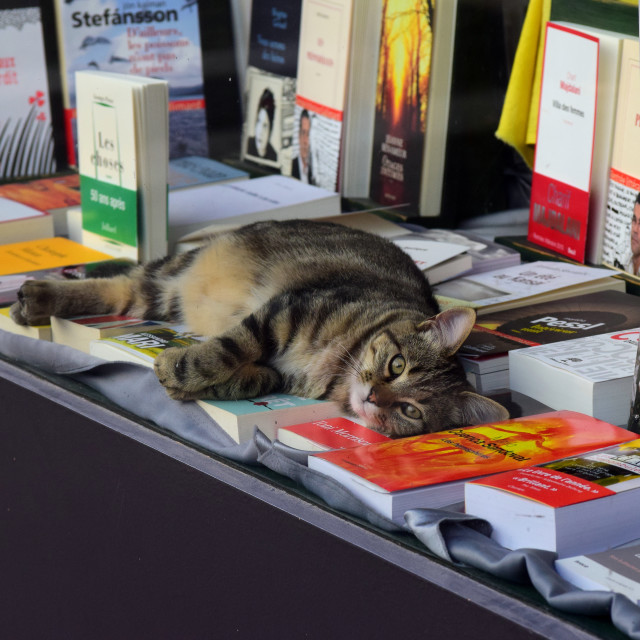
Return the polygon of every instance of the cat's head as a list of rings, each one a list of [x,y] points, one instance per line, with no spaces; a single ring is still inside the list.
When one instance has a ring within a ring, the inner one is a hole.
[[[509,417],[506,409],[499,404],[474,392],[467,380],[455,354],[470,332],[475,320],[475,311],[465,308],[455,308],[443,312],[432,318],[419,323],[402,321],[389,326],[371,340],[365,349],[358,366],[353,372],[349,393],[349,407],[371,427],[393,437],[402,437],[441,430],[457,426],[463,426],[503,420]]]

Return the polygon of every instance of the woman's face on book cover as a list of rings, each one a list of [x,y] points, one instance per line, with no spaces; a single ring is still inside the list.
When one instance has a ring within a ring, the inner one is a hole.
[[[269,117],[266,110],[263,108],[258,111],[255,127],[255,138],[257,151],[263,157],[266,153],[271,131],[270,130],[271,127]]]

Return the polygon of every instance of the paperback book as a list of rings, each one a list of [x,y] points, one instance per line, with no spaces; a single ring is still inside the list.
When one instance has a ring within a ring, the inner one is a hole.
[[[21,325],[14,322],[10,315],[10,307],[0,307],[0,329],[12,333],[28,337],[47,341],[51,341],[51,325]]]
[[[51,101],[41,11],[38,1],[31,6],[10,1],[4,3],[0,11],[0,85],[2,89],[2,108],[0,112],[0,180],[9,180],[21,177],[52,174],[56,169],[55,139],[53,131]]]
[[[2,243],[13,243],[42,238],[52,237],[54,233],[53,217],[47,212],[38,210],[32,207],[6,198],[0,193],[0,237]]]
[[[434,292],[443,309],[455,306],[467,306],[476,309],[478,315],[556,299],[564,299],[572,296],[605,290],[625,290],[625,283],[621,279],[613,277],[616,273],[609,269],[589,267],[570,263],[546,261],[537,261],[501,269],[457,278],[434,286]]]
[[[605,291],[486,314],[478,317],[476,325],[457,353],[463,368],[474,376],[473,382],[481,384],[475,388],[484,393],[490,393],[493,389],[509,387],[509,351],[529,346],[562,342],[576,338],[640,327],[640,309],[636,296],[619,291]],[[499,387],[495,387],[490,383],[490,375]]]
[[[255,425],[268,437],[272,440],[276,439],[278,427],[287,426],[307,421],[334,417],[340,415],[341,409],[332,402],[303,398],[286,394],[272,394],[259,398],[231,401],[196,400],[195,402],[227,432],[234,441],[241,442],[252,439]],[[138,332],[90,341],[89,352],[93,355],[112,361],[125,361],[151,367],[158,354],[170,347],[185,347],[202,342],[204,338],[191,332],[183,325],[157,327]]]
[[[624,595],[637,605],[640,605],[640,544],[636,543],[599,552],[589,553],[557,559],[555,563],[556,571],[564,578],[576,586],[584,590],[610,591]]]
[[[80,71],[76,73],[78,150],[82,213],[83,243],[117,257],[144,262],[165,256],[167,252],[168,95],[166,81],[99,71]]]
[[[629,405],[632,394],[633,380],[640,329],[635,328],[615,332],[578,338],[561,342],[509,351],[509,368],[510,388],[529,396],[555,409],[563,408],[581,412],[618,425],[626,425],[629,418]]]
[[[249,178],[249,172],[210,158],[199,156],[188,156],[169,160],[168,179],[169,190],[183,189],[212,184],[221,184],[238,180],[245,180]]]
[[[169,99],[169,155],[173,158],[191,155],[209,156],[203,72],[203,59],[200,32],[200,14],[197,2],[185,2],[181,0],[157,0],[152,3],[134,3],[123,0],[77,0],[73,2],[54,0],[59,46],[69,165],[75,166],[78,162],[76,120],[78,101],[75,72],[90,69],[164,80],[168,83]]]
[[[311,455],[308,462],[310,468],[335,478],[379,514],[402,525],[405,511],[414,508],[440,508],[461,503],[464,498],[464,484],[467,480],[533,464],[552,460],[633,439],[634,433],[575,412],[557,411],[477,426],[452,429],[436,433],[398,439],[392,441]]]
[[[555,552],[561,557],[601,551],[637,539],[640,525],[640,511],[637,507],[640,490],[640,440],[636,440],[565,458],[558,461],[524,468],[470,481],[465,487],[465,508],[467,513],[486,519],[492,525],[492,537],[500,544],[511,549],[531,547]]]
[[[277,439],[284,444],[290,447],[306,451],[326,451],[370,444],[377,442],[390,441],[390,437],[382,434],[354,421],[353,419],[340,416],[278,428]]]
[[[90,352],[90,342],[94,340],[126,334],[130,335],[157,327],[165,326],[165,323],[122,315],[87,315],[68,318],[51,317],[51,327],[52,341],[59,344],[64,344],[88,353]]]

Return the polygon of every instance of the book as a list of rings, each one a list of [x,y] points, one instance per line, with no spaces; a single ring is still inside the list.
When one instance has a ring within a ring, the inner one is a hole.
[[[640,605],[640,544],[631,544],[607,550],[562,558],[558,558],[555,562],[555,568],[559,575],[581,589],[586,590],[608,591],[622,594],[628,597],[635,605]]]
[[[337,404],[328,401],[305,398],[288,394],[276,393],[251,399],[233,401],[229,400],[196,400],[195,402],[229,434],[235,442],[240,443],[251,440],[256,426],[272,441],[277,440],[278,429],[303,422],[333,418],[341,414],[341,409]]]
[[[264,434],[272,440],[276,439],[278,427],[291,425],[310,420],[329,418],[340,415],[341,411],[337,404],[331,402],[304,398],[286,394],[271,394],[263,397],[243,400],[195,400],[194,402],[219,424],[236,442],[243,442],[253,437],[254,426],[258,426]],[[149,330],[94,340],[90,342],[89,349],[90,354],[111,361],[122,361],[131,362],[152,368],[155,359],[159,353],[170,347],[185,347],[201,342],[204,338],[191,332],[183,325],[155,327]]]
[[[81,195],[83,243],[117,257],[144,262],[167,255],[168,94],[166,81],[135,76],[98,71],[79,71],[76,75],[78,144],[78,161]]]
[[[375,511],[401,525],[405,511],[414,508],[439,508],[459,503],[464,500],[464,482],[470,479],[541,462],[545,462],[630,440],[636,436],[626,430],[575,412],[558,411],[517,418],[495,423],[454,429],[363,446],[311,455],[308,462],[310,468],[335,478]]]
[[[30,206],[4,198],[0,193],[0,243],[12,243],[41,238],[52,237],[54,233],[53,217],[48,212],[35,209]]]
[[[147,331],[152,328],[165,326],[165,323],[122,315],[85,315],[67,318],[51,317],[51,338],[53,342],[73,347],[86,353],[90,353],[90,342],[94,340],[126,334],[130,335],[142,331]]]
[[[488,393],[493,384],[500,384],[500,388],[509,385],[509,351],[529,346],[554,343],[580,337],[629,329],[640,326],[640,310],[636,296],[619,291],[604,291],[486,314],[479,317],[474,328],[457,352],[460,361],[472,383],[481,383],[482,393]],[[484,375],[490,376],[482,382]]]
[[[168,190],[191,188],[214,183],[219,184],[240,180],[244,180],[249,178],[248,172],[210,158],[199,156],[188,156],[169,160],[168,177]]]
[[[2,109],[0,113],[0,180],[8,180],[28,176],[45,175],[55,172],[57,165],[52,118],[52,107],[40,3],[6,2],[0,10],[0,68],[2,72]]]
[[[447,242],[466,246],[466,253],[471,256],[472,264],[471,269],[459,275],[470,275],[521,264],[521,255],[517,250],[500,244],[463,229],[454,230],[435,228],[433,229],[420,229],[419,232],[429,240]]]
[[[439,216],[441,207],[450,99],[457,7],[457,2],[420,3],[419,8],[407,10],[403,0],[388,0],[385,4],[380,35],[371,174],[370,198],[386,206],[406,205],[409,211],[425,216]]]
[[[382,434],[354,421],[353,419],[340,416],[334,418],[330,418],[283,427],[279,427],[277,431],[277,440],[290,447],[306,451],[325,451],[369,444],[391,440],[390,437]]]
[[[573,23],[549,22],[547,28],[531,196],[528,239],[581,262],[586,261],[592,264],[602,264],[603,231],[611,157],[611,149],[618,91],[618,80],[624,35]]]
[[[68,230],[66,218],[66,214],[69,209],[81,205],[79,176],[76,172],[67,174],[59,174],[40,179],[5,183],[0,185],[0,197],[49,213],[52,217],[53,223],[53,235],[60,236],[67,235]]]
[[[540,260],[469,276],[462,276],[434,286],[434,294],[442,307],[463,306],[473,307],[481,315],[493,312],[556,299],[563,299],[576,295],[605,290],[625,291],[625,284],[621,279],[613,277],[615,272],[605,268],[591,267],[570,263]]]
[[[465,509],[467,513],[487,520],[492,525],[492,537],[500,544],[510,549],[531,547],[555,552],[561,557],[601,551],[636,539],[640,520],[640,512],[637,507],[640,484],[640,440],[635,439],[595,451],[565,456],[562,460],[524,468],[468,482],[465,488]]]
[[[509,351],[509,371],[510,387],[551,407],[575,410],[615,424],[626,425],[629,417],[629,404],[631,397],[635,362],[640,329],[635,328],[621,331],[572,339],[566,341]]]
[[[200,32],[200,11],[196,3],[173,0],[163,0],[152,5],[136,5],[125,0],[97,0],[91,3],[55,0],[55,18],[58,37],[68,161],[71,166],[78,165],[76,111],[78,104],[75,72],[90,69],[164,80],[168,83],[169,97],[169,154],[171,158],[193,155],[208,156],[209,152],[203,70],[203,57]]]
[[[640,98],[640,53],[638,49],[638,41],[629,39],[623,43],[617,108],[613,141],[603,237],[603,263],[636,277],[640,271],[640,262],[637,257],[640,250],[640,245],[637,222],[640,218],[640,207],[637,203],[637,196],[640,191],[640,162],[635,151],[640,140],[637,123],[638,111],[637,105]]]
[[[54,237],[0,245],[0,304],[9,304],[17,300],[17,292],[25,280],[45,277],[70,278],[83,278],[93,269],[112,262],[111,256],[89,248],[65,238]]]
[[[306,184],[294,178],[280,175],[270,175],[247,180],[218,185],[214,184],[195,189],[171,191],[169,195],[169,247],[172,251],[179,241],[187,241],[205,237],[217,231],[223,224],[235,226],[266,219],[313,218],[340,214],[341,208],[339,195],[316,186]]]
[[[294,159],[293,140],[295,133],[294,114],[302,0],[279,0],[275,2],[253,2],[251,8],[248,61],[245,80],[245,116],[242,129],[241,154],[243,159],[280,172],[285,175],[292,175],[292,164]]]
[[[21,325],[14,322],[10,315],[10,311],[9,307],[0,307],[0,329],[12,333],[28,337],[47,341],[51,341],[51,325]]]
[[[303,0],[302,5],[294,119],[298,136],[294,138],[294,153],[301,147],[299,131],[305,128],[305,136],[308,141],[311,172],[308,181],[329,191],[336,191],[340,189],[339,180],[347,81],[349,69],[354,0]]]

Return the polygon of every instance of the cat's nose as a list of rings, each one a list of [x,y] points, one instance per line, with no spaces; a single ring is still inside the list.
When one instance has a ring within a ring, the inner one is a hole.
[[[372,388],[367,398],[367,402],[378,405],[377,404],[377,397],[374,388]]]

